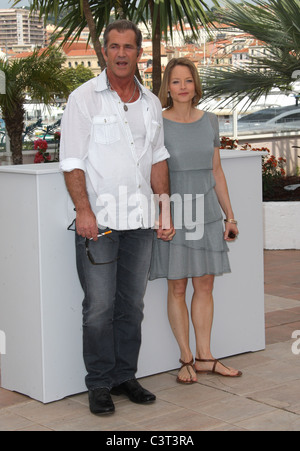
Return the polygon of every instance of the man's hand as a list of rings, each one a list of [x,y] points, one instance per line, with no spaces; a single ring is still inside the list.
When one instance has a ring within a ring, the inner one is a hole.
[[[151,182],[152,188],[155,194],[159,195],[160,200],[159,205],[160,211],[158,227],[156,228],[157,238],[166,241],[171,241],[176,233],[171,216],[170,209],[170,200],[169,175],[168,166],[166,160],[156,164],[152,166]]]
[[[97,234],[98,236],[98,227],[97,223],[96,218],[92,210],[81,210],[77,212],[76,221],[76,230],[79,235],[85,238],[92,239],[95,241],[99,240],[98,239]]]
[[[174,228],[172,220],[171,215],[169,217],[170,219],[166,222],[163,221],[163,214],[162,211],[159,217],[159,222],[157,230],[156,228],[157,238],[162,240],[165,241],[171,241],[174,237],[176,233],[176,231]]]
[[[156,234],[157,232],[157,238],[162,240],[165,241],[171,241],[174,237],[176,233],[176,232],[173,226],[172,228],[168,229],[163,229],[161,228],[157,229]]]
[[[98,238],[98,227],[96,218],[91,208],[86,189],[85,173],[81,170],[76,169],[70,172],[65,172],[64,174],[66,185],[75,206],[77,216],[76,217],[76,230],[79,235],[85,238],[92,239],[97,242]]]

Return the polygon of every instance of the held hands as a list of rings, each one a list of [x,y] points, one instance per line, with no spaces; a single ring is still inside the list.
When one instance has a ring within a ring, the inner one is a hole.
[[[176,232],[173,226],[172,228],[168,229],[164,229],[160,228],[156,230],[157,236],[157,238],[162,240],[163,241],[171,241],[174,237],[176,233]]]
[[[165,222],[162,221],[162,214],[160,214],[159,219],[159,223],[156,228],[157,238],[167,242],[172,240],[176,234],[176,230],[174,228],[172,218]]]
[[[92,239],[97,242],[98,238],[98,227],[96,218],[92,210],[81,210],[77,212],[76,223],[76,227],[77,233],[81,236],[85,238]],[[157,238],[167,242],[172,240],[176,234],[176,230],[174,229],[173,222],[170,216],[167,221],[163,221],[162,218],[164,215],[160,214],[159,218],[159,222],[156,229]],[[224,237],[225,241],[230,242],[235,240],[239,234],[239,232],[236,221],[229,221],[225,220],[225,228]]]
[[[92,239],[97,242],[98,238],[98,227],[96,218],[92,210],[84,210],[80,211],[77,211],[76,224],[76,230],[78,234],[84,238]],[[158,229],[156,230],[158,239],[162,239],[164,241],[171,241],[176,233],[171,219],[169,224],[162,224],[161,218]]]

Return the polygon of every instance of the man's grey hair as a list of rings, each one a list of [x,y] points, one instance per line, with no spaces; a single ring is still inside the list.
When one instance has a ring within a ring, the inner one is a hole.
[[[120,33],[130,30],[135,32],[136,38],[136,43],[139,55],[139,53],[142,47],[142,34],[140,30],[133,22],[126,20],[118,20],[108,25],[105,31],[104,36],[104,47],[106,54],[107,52],[108,40],[109,34],[112,30],[116,30]]]

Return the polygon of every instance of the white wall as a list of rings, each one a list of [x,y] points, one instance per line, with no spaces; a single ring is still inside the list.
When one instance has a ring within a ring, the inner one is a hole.
[[[300,249],[300,202],[266,202],[263,207],[264,217],[264,249],[271,250]]]

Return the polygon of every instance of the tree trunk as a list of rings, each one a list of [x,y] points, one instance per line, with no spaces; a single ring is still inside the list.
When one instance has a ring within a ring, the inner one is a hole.
[[[162,70],[161,65],[161,41],[160,18],[160,6],[156,6],[158,7],[158,14],[155,26],[155,31],[154,29],[152,37],[153,55],[153,71],[152,75],[153,85],[153,94],[158,95],[161,85],[161,74]],[[151,13],[152,25],[154,21],[154,0],[149,0],[149,4]]]
[[[102,47],[98,36],[97,35],[96,25],[93,17],[91,9],[89,4],[89,0],[83,0],[83,10],[87,23],[90,33],[93,45],[102,71],[106,68],[106,63],[102,54]]]
[[[8,135],[10,139],[10,148],[11,148],[13,164],[16,165],[22,165],[23,163],[22,149],[23,143],[22,139],[23,135],[25,111],[22,102],[21,104],[17,104],[13,112],[7,112],[3,109],[3,118],[5,122]]]

